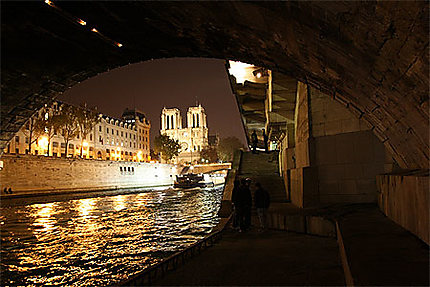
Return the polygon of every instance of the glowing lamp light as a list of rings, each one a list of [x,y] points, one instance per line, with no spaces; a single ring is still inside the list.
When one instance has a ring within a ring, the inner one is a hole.
[[[117,43],[115,44],[119,47],[120,47],[124,46],[120,43]]]
[[[54,5],[52,1],[46,0],[44,2],[49,5],[52,6]]]
[[[78,23],[84,26],[86,25],[86,22],[80,19],[79,18]]]
[[[259,78],[261,78],[262,74],[260,73],[261,72],[257,73],[256,77]]]
[[[48,146],[48,138],[45,136],[41,137],[38,141],[39,148],[40,147],[44,149],[46,149]]]
[[[254,68],[254,66],[249,64],[244,63],[235,61],[229,61],[230,68],[229,69],[229,73],[235,77],[237,83],[241,83],[243,84],[245,80],[250,80],[252,75],[252,71]]]
[[[137,154],[138,161],[142,161],[143,157],[143,152],[139,150]]]
[[[97,33],[98,33],[98,30],[94,28],[90,31]]]
[[[83,143],[83,147],[86,148],[88,147],[88,142],[84,141]]]

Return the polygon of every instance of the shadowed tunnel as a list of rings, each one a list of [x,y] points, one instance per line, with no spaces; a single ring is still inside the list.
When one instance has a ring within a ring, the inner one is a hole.
[[[76,83],[117,67],[151,59],[173,57],[205,57],[236,60],[251,63],[283,73],[310,85],[340,101],[357,116],[367,121],[375,134],[383,143],[402,168],[429,168],[429,110],[428,29],[429,11],[428,2],[251,2],[186,2],[182,3],[174,2],[61,2],[40,1],[36,2],[2,2],[2,92],[0,149],[4,148],[12,137],[34,112]]]

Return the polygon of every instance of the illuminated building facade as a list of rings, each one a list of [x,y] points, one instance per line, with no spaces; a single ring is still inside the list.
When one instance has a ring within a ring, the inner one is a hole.
[[[200,152],[204,147],[208,146],[208,131],[206,115],[204,108],[201,105],[193,107],[189,107],[187,114],[187,128],[182,128],[182,118],[179,109],[175,108],[163,108],[161,115],[161,128],[160,133],[168,136],[173,139],[178,140],[181,146],[181,151],[177,158],[173,159],[178,163],[192,163],[197,162],[200,158]]]
[[[81,154],[81,143],[82,145],[82,157],[106,160],[139,161],[150,161],[150,142],[149,137],[151,125],[143,113],[137,110],[126,109],[123,114],[121,120],[101,114],[99,114],[100,120],[93,128],[91,132],[83,139],[80,134],[70,140],[68,146],[67,157],[79,157]],[[55,157],[66,157],[66,144],[63,137],[59,133],[55,133],[50,142],[46,135],[39,136],[38,140],[31,145],[31,154],[36,155],[47,155]],[[5,153],[18,154],[29,154],[29,125],[27,122],[13,138],[4,151]],[[42,110],[35,114],[32,118],[43,117],[47,117],[55,111],[57,111],[67,104],[59,102],[54,102],[52,106],[47,110],[46,114],[42,114]],[[48,143],[49,145],[49,155],[48,152]]]

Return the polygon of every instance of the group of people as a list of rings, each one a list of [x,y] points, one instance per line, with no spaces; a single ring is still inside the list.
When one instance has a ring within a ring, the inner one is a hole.
[[[250,187],[251,185],[251,179],[247,178],[243,178],[240,180],[236,179],[234,183],[232,194],[232,199],[234,210],[233,227],[241,232],[246,231],[250,228],[251,224],[252,196]],[[266,225],[267,211],[269,207],[270,203],[270,196],[268,192],[264,189],[262,187],[260,183],[256,181],[255,186],[254,201],[254,205],[256,209],[260,224],[260,230],[266,230]]]
[[[13,192],[10,186],[9,188],[5,187],[3,190],[4,193],[7,194],[12,194]]]
[[[252,149],[252,153],[257,153],[256,148],[257,150],[258,141],[258,137],[255,130],[254,130],[251,135]],[[268,136],[265,131],[265,129],[262,129],[262,131],[264,146],[265,152],[268,152]]]

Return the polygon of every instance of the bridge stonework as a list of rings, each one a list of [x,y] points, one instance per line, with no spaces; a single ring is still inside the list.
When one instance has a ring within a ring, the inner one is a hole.
[[[2,2],[2,91],[0,149],[4,148],[15,133],[35,111],[75,84],[111,69],[133,63],[166,57],[204,57],[237,60],[254,64],[287,74],[331,96],[367,122],[373,132],[384,144],[402,168],[429,168],[429,63],[428,54],[429,32],[429,5],[427,1],[407,2],[214,2],[160,2],[127,2],[119,4],[112,2],[54,2],[57,8],[51,7],[42,1],[34,2]],[[79,17],[87,22],[86,26],[79,25],[72,17]],[[96,27],[102,34],[92,32],[91,27]],[[114,46],[112,40],[121,43],[122,47]]]

